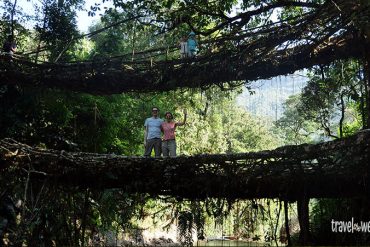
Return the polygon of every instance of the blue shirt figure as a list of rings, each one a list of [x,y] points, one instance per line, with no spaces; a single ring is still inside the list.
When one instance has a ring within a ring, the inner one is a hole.
[[[146,119],[144,125],[147,129],[148,131],[147,135],[147,139],[161,138],[161,125],[163,121],[162,119],[158,118],[151,117]]]
[[[195,38],[195,34],[193,31],[189,33],[189,36],[187,41],[188,51],[188,57],[194,57],[196,55],[197,51],[197,45],[198,45],[196,40]]]

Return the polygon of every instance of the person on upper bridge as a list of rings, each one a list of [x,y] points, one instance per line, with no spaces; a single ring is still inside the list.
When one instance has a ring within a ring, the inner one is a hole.
[[[152,107],[152,117],[146,119],[144,125],[145,130],[144,133],[144,143],[145,151],[144,156],[149,158],[154,147],[155,157],[160,157],[161,155],[161,147],[162,143],[161,138],[161,125],[163,122],[163,120],[159,118],[159,108],[157,107]]]
[[[188,56],[188,48],[187,37],[185,36],[183,36],[179,43],[180,45],[180,50],[181,58],[187,58]]]
[[[165,117],[166,121],[164,121],[161,125],[161,129],[163,133],[162,148],[163,156],[166,157],[170,156],[171,157],[175,157],[176,155],[176,148],[175,131],[177,126],[181,126],[185,125],[187,116],[187,112],[185,108],[183,112],[184,114],[184,118],[183,122],[175,122],[173,119],[173,115],[170,111],[165,113]]]
[[[12,57],[14,53],[16,50],[16,43],[14,39],[13,35],[8,35],[7,39],[4,43],[2,48],[2,52],[11,57]]]
[[[188,57],[195,57],[197,52],[197,46],[198,44],[195,38],[195,34],[192,30],[189,34],[188,40],[187,41]]]

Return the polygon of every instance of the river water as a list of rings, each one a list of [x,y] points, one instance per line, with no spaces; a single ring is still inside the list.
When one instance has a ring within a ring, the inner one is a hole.
[[[209,241],[207,242],[203,241],[199,241],[199,242],[194,244],[194,246],[202,247],[205,246],[222,246],[226,247],[231,246],[256,246],[258,247],[263,246],[268,246],[265,244],[254,242],[243,241],[237,240],[223,240],[225,241],[219,240],[215,240],[213,241]]]

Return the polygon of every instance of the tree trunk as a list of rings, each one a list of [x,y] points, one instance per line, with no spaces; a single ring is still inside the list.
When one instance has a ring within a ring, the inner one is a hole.
[[[344,93],[341,93],[340,97],[341,115],[339,123],[339,137],[342,138],[343,138],[343,124],[345,116],[345,106],[344,97]]]
[[[89,205],[89,191],[87,188],[85,194],[85,199],[83,211],[83,215],[81,221],[81,238],[80,242],[82,243],[81,246],[84,246],[85,244],[85,234],[86,228],[87,222],[86,224],[88,211]]]
[[[365,69],[364,73],[365,83],[365,89],[366,109],[366,123],[364,123],[364,128],[369,128],[370,126],[370,46],[370,42],[367,42],[365,50]]]
[[[297,201],[298,217],[300,227],[299,242],[300,245],[310,245],[311,241],[311,239],[309,227],[309,199],[306,195],[302,195],[302,197]]]
[[[17,0],[15,0],[12,8],[11,15],[11,34],[14,38],[15,21],[14,20],[15,12],[17,4]]]
[[[279,208],[278,212],[275,226],[273,234],[273,236],[276,246],[278,246],[277,237],[277,231],[279,223],[281,210],[282,207],[281,200],[279,200]]]
[[[359,30],[360,28],[360,35],[362,36],[363,40],[363,47],[364,57],[363,55],[364,63],[364,70],[365,88],[366,110],[366,123],[364,123],[364,129],[369,128],[370,128],[370,22],[368,17],[366,20],[363,20],[359,21],[360,25]],[[361,0],[360,5],[362,9],[366,10],[365,13],[369,13],[370,4],[368,0]]]
[[[48,6],[45,4],[43,11],[44,13],[43,26],[41,30],[40,37],[38,41],[38,43],[36,51],[35,60],[35,62],[36,64],[39,56],[39,53],[41,49],[42,36],[42,32],[44,32],[46,27],[47,19],[46,15],[47,15],[48,10]]]
[[[291,246],[292,245],[291,241],[289,225],[288,210],[288,201],[286,200],[284,200],[284,206],[285,222],[285,227],[287,239],[287,246]]]

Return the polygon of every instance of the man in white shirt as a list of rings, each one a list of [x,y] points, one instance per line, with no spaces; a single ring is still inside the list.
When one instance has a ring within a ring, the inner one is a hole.
[[[181,58],[187,58],[188,56],[188,48],[187,37],[185,36],[181,39],[180,44],[180,50]]]

